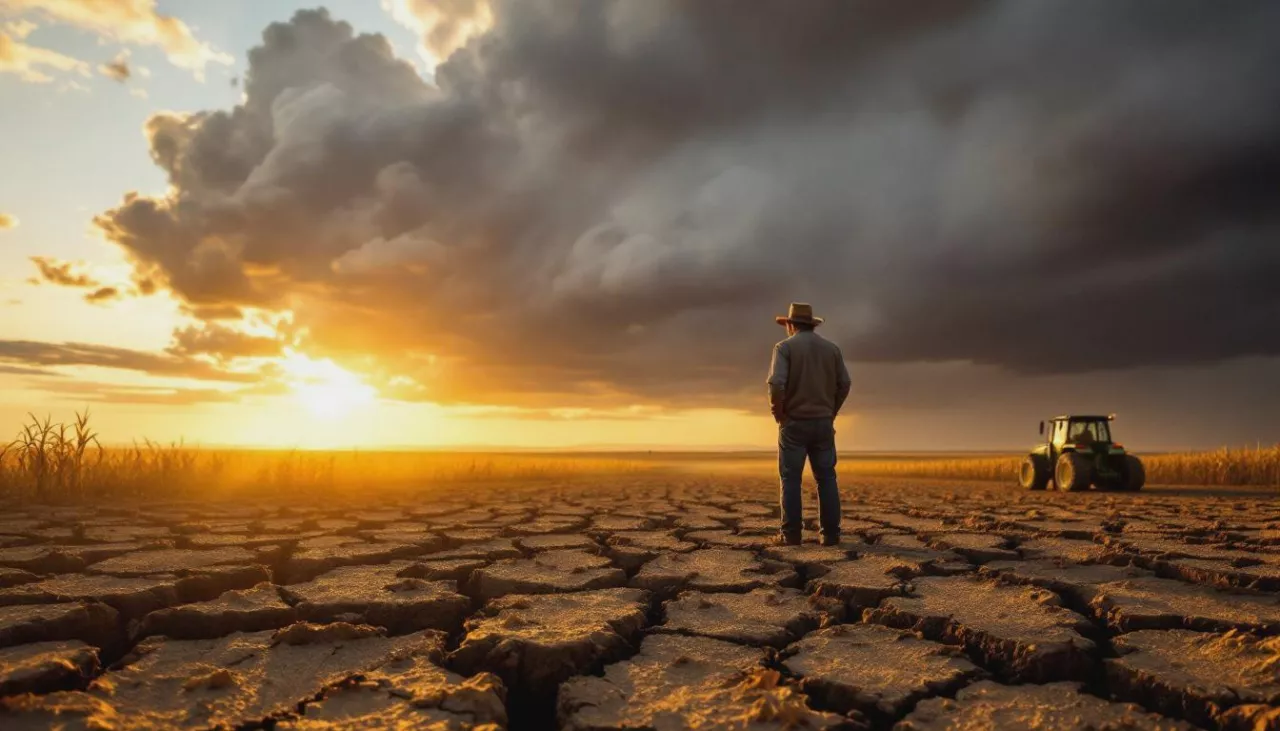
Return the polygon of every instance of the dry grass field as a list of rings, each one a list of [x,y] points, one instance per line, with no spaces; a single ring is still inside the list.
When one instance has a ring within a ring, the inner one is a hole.
[[[633,477],[663,471],[669,472],[769,476],[774,468],[774,456],[766,452],[731,453],[597,452],[516,453],[408,451],[334,451],[210,449],[144,441],[129,447],[102,447],[85,414],[66,424],[32,417],[10,444],[0,444],[0,496],[63,502],[117,498],[236,498],[261,492],[268,494],[339,494],[372,490],[418,489],[424,485],[458,485],[511,482],[565,482]],[[1252,486],[1280,488],[1280,445],[1254,449],[1223,449],[1209,452],[1144,455],[1149,485]],[[841,456],[840,474],[857,477],[1013,482],[1021,456],[924,453],[874,454],[854,453]]]
[[[102,447],[86,416],[80,414],[70,424],[32,418],[12,443],[0,446],[0,495],[56,502],[96,501],[106,498],[237,498],[261,495],[309,495],[358,494],[371,489],[390,492],[429,485],[560,481],[603,476],[621,477],[658,468],[657,464],[609,454],[507,453],[410,451],[339,451],[212,449],[144,441],[129,447]]]

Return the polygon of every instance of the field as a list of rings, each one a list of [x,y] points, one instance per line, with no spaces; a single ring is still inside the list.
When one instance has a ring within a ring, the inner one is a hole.
[[[7,453],[0,513],[0,728],[564,729],[679,728],[829,729],[1058,728],[1083,729],[1269,729],[1280,720],[1280,500],[1268,485],[1157,487],[1139,494],[1024,492],[999,474],[1008,457],[856,455],[842,461],[843,536],[837,547],[813,543],[816,506],[806,490],[807,543],[777,547],[776,481],[769,454],[496,454],[240,452],[150,446],[99,451],[83,424],[44,441],[44,460],[21,444]]]
[[[72,423],[60,423],[32,418],[11,443],[0,446],[0,495],[54,502],[97,501],[103,499],[197,498],[238,498],[266,491],[272,494],[341,494],[352,491],[411,489],[424,484],[478,484],[507,482],[568,482],[656,473],[696,471],[764,476],[773,472],[775,456],[766,452],[714,453],[633,452],[525,453],[400,451],[291,451],[204,449],[177,444],[163,445],[147,441],[127,447],[101,447],[86,415],[78,415]],[[1280,447],[1225,449],[1209,452],[1143,455],[1149,485],[1258,486],[1280,489]],[[1014,482],[1021,455],[920,453],[877,454],[855,453],[841,455],[841,472],[849,476],[1005,482]]]

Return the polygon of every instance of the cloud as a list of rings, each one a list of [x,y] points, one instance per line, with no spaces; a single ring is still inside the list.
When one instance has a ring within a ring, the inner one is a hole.
[[[189,326],[175,331],[173,343],[167,352],[179,357],[200,356],[213,356],[222,360],[237,358],[269,358],[282,355],[287,343],[281,338],[256,335],[217,324],[210,324],[201,326]]]
[[[133,286],[128,288],[118,285],[105,284],[89,271],[84,264],[58,260],[49,257],[35,256],[30,258],[39,271],[39,276],[27,280],[32,284],[48,283],[60,286],[93,290],[83,295],[86,302],[99,305],[133,296],[137,297],[148,296],[156,292],[156,284],[151,278],[135,272]]]
[[[96,223],[137,265],[196,312],[225,313],[251,308],[293,312],[308,353],[417,382],[422,399],[545,407],[607,408],[657,401],[685,406],[756,405],[769,345],[781,335],[771,318],[791,300],[813,301],[850,360],[877,363],[973,363],[1006,373],[1054,374],[1198,364],[1280,354],[1280,263],[1272,243],[1280,232],[1280,75],[1280,6],[1266,2],[1233,2],[1206,16],[1196,3],[1172,0],[1156,15],[1129,4],[982,2],[759,2],[745,15],[736,2],[525,0],[493,3],[491,26],[454,50],[428,85],[378,35],[360,35],[320,10],[269,26],[249,56],[243,103],[231,109],[154,116],[146,126],[151,155],[172,186],[166,196],[129,195]]]
[[[0,31],[1,31],[18,40],[23,40],[39,27],[38,25],[26,19],[17,19],[0,23]]]
[[[421,40],[420,53],[433,65],[445,59],[472,38],[482,34],[493,25],[493,12],[488,0],[383,0],[383,6],[395,20],[415,33]]]
[[[365,274],[417,267],[426,267],[433,257],[439,257],[447,253],[446,249],[431,239],[421,238],[411,233],[388,240],[381,238],[375,239],[334,259],[330,267],[339,274]]]
[[[82,61],[50,50],[33,46],[23,43],[21,35],[11,35],[5,31],[0,31],[0,74],[13,74],[23,81],[31,83],[49,83],[55,78],[48,73],[52,71],[78,74],[82,76],[89,76],[89,65]],[[0,10],[4,7],[0,1]],[[12,24],[6,24],[6,30]]]
[[[101,74],[120,83],[126,82],[132,75],[128,60],[130,54],[127,48],[118,54],[112,61],[99,65],[98,69]]]
[[[103,286],[95,289],[85,295],[85,301],[91,304],[103,304],[121,299],[125,296],[117,287],[109,286]]]
[[[11,375],[51,377],[56,377],[61,375],[49,370],[0,364],[0,374]]]
[[[19,219],[15,215],[4,213],[0,213],[0,231],[2,231],[17,228],[20,223]]]
[[[83,402],[114,404],[180,406],[193,406],[214,403],[228,403],[240,401],[242,395],[241,390],[225,390],[210,388],[179,388],[144,386],[123,386],[115,384],[77,380],[73,381],[43,382],[33,387],[56,395]]]
[[[68,24],[115,42],[158,47],[164,51],[170,62],[201,77],[209,64],[231,64],[232,58],[196,38],[191,29],[179,19],[157,12],[155,0],[0,0],[0,10],[12,13],[31,13],[47,21]]]
[[[39,270],[40,278],[36,282],[42,281],[61,286],[81,288],[95,288],[100,286],[99,281],[83,269],[83,265],[70,262],[56,260],[48,257],[35,256],[30,258]]]
[[[77,343],[55,343],[19,340],[0,340],[0,365],[23,367],[91,366],[140,372],[155,376],[196,379],[234,383],[255,383],[261,379],[258,373],[225,370],[203,360],[100,345]]]

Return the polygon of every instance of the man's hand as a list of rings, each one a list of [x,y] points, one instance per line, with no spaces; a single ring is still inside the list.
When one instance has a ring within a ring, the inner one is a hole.
[[[785,394],[785,389],[770,383],[770,392],[769,397],[771,413],[776,422],[781,426],[784,422],[786,417],[784,412]]]

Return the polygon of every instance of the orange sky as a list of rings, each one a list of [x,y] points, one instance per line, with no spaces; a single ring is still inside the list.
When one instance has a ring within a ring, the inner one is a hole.
[[[1280,442],[1274,192],[1280,173],[1259,150],[1275,149],[1280,91],[1271,81],[1280,11],[1259,4],[1152,27],[1113,6],[950,4],[866,10],[764,3],[751,23],[713,3],[618,2],[570,14],[553,2],[509,3],[334,0],[318,11],[301,0],[169,4],[143,0],[0,0],[0,392],[0,439],[31,413],[63,420],[88,407],[105,442],[137,439],[274,447],[771,447],[775,438],[763,384],[772,344],[783,336],[771,319],[791,301],[812,301],[848,360],[855,386],[839,426],[843,447],[876,450],[1014,449],[1034,440],[1037,420],[1059,412],[1118,412],[1117,433],[1141,450]]]

